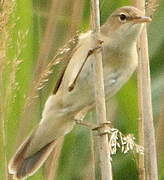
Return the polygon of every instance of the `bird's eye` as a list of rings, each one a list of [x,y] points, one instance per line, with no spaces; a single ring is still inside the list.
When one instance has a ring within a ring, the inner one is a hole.
[[[122,21],[126,21],[127,17],[125,14],[120,14],[120,15],[119,17],[120,21],[124,22]]]

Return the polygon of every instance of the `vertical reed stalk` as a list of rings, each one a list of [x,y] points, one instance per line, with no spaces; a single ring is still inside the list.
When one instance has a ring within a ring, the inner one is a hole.
[[[52,44],[53,34],[57,27],[57,16],[62,9],[63,5],[62,7],[63,2],[59,2],[56,0],[52,0],[49,13],[47,18],[48,20],[45,30],[43,39],[41,43],[39,52],[36,66],[32,84],[30,87],[29,92],[28,92],[24,108],[23,107],[24,112],[22,112],[22,116],[21,121],[19,127],[19,131],[16,145],[17,144],[22,140],[20,134],[24,134],[22,133],[25,132],[26,127],[28,127],[30,120],[26,119],[29,117],[27,115],[29,111],[29,103],[30,105],[31,110],[36,101],[36,97],[38,92],[36,85],[38,82],[39,77],[40,77],[44,70],[45,66],[48,62],[48,56],[50,52]]]
[[[45,41],[43,41],[43,47],[42,47],[40,52],[44,51],[42,50],[46,51],[43,55],[42,52],[39,57],[40,57],[39,62],[40,62],[42,57],[48,57],[48,55],[50,51],[52,45],[52,41],[49,37],[55,29],[53,28],[56,26],[52,26],[52,20],[55,25],[57,23],[57,19],[53,15],[56,10],[54,9],[58,9],[58,13],[60,13],[60,12],[66,4],[66,0],[65,2],[61,1],[60,4],[61,7],[60,10],[58,4],[60,3],[56,0],[53,0],[50,13],[49,18],[50,19],[47,25],[45,36]],[[64,138],[60,138],[57,142],[56,148],[54,150],[51,154],[47,161],[46,160],[44,171],[45,172],[44,176],[45,180],[53,180],[55,176],[56,178],[58,166],[59,160],[60,155],[64,140]],[[81,21],[82,15],[83,5],[83,1],[81,0],[77,0],[77,2],[74,2],[74,0],[71,0],[70,3],[71,4],[73,4],[73,8],[70,4],[70,6],[69,10],[71,15],[70,20],[71,22],[68,28],[66,37],[67,39],[69,38],[71,34],[75,34],[76,31],[80,21]],[[48,44],[48,54],[45,54],[47,51],[47,47],[45,46],[48,42],[49,46]],[[49,30],[52,29],[54,30]]]
[[[140,142],[143,143],[145,152],[144,155],[144,161],[141,156],[139,159],[139,163],[140,179],[142,180],[146,179],[153,180],[158,180],[157,163],[156,151],[155,134],[153,122],[152,102],[151,101],[151,83],[150,78],[149,57],[148,50],[147,33],[146,26],[144,26],[144,28],[139,38],[138,43],[138,57],[139,55],[138,61],[139,59],[138,68],[138,84],[139,114],[140,116],[139,127],[140,135],[139,133]],[[142,10],[146,9],[145,8],[145,1],[141,0],[134,0],[135,6]]]
[[[9,180],[8,174],[8,170],[7,166],[8,162],[7,155],[8,155],[7,148],[7,109],[9,108],[8,104],[9,100],[11,97],[11,89],[13,81],[11,81],[11,78],[15,71],[8,74],[9,77],[6,77],[6,68],[10,66],[8,62],[7,55],[7,49],[9,41],[9,29],[8,25],[10,17],[14,10],[14,7],[15,3],[11,1],[2,1],[4,0],[0,1],[0,49],[0,145],[1,143],[0,150],[0,160],[2,164],[0,166],[1,175],[0,177],[5,180]],[[8,78],[8,82],[6,84],[5,81]]]
[[[55,177],[56,177],[58,167],[60,154],[61,154],[61,150],[63,145],[64,139],[64,137],[61,137],[61,138],[57,140],[57,144],[56,148],[52,152],[49,157],[46,161],[44,168],[44,180],[53,180],[54,178]]]
[[[107,122],[106,117],[106,108],[105,103],[104,86],[103,75],[102,58],[102,54],[99,52],[95,52],[94,54],[95,56],[94,71],[95,83],[95,92],[96,110],[98,122],[100,126],[103,126],[101,130],[105,130],[106,128],[104,124]],[[102,180],[112,180],[112,171],[111,162],[110,151],[108,141],[108,136],[109,135],[105,134],[99,137],[99,143],[100,147],[99,150],[100,156],[100,160],[101,172]],[[100,21],[99,4],[99,0],[92,0],[92,27],[96,40],[98,40],[96,36],[99,31],[100,33]]]
[[[38,78],[43,71],[45,67],[45,66],[48,62],[49,53],[50,53],[53,43],[53,38],[52,38],[56,30],[57,22],[58,22],[57,19],[58,16],[57,16],[61,11],[63,8],[64,1],[63,3],[63,1],[53,0],[51,2],[50,9],[47,20],[48,20],[47,23],[44,34],[42,42],[40,46],[39,54],[38,56],[36,69],[35,80],[36,82]]]
[[[164,150],[163,152],[164,146],[163,134],[164,130],[164,92],[162,92],[160,96],[160,112],[158,121],[157,134],[157,139],[156,137],[157,141],[157,149],[158,159],[161,160],[161,159],[164,160]]]
[[[95,180],[96,179],[95,174],[95,166],[96,162],[95,159],[94,144],[94,139],[93,132],[94,131],[90,130],[90,134],[88,135],[90,135],[90,139],[91,153],[91,173],[90,171],[91,176],[90,174],[91,180]]]

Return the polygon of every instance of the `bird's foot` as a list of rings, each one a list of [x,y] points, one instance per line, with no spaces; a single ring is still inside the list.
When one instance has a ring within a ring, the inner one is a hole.
[[[111,122],[110,121],[104,122],[106,123],[101,123],[99,126],[88,122],[86,122],[80,119],[75,119],[76,124],[84,126],[94,131],[97,131],[99,136],[101,136],[107,134],[109,135],[111,133],[110,128],[111,130],[110,124],[111,126]]]
[[[91,124],[93,123],[86,122],[80,119],[75,119],[76,124],[84,126],[92,130],[97,127],[95,126],[97,125]]]
[[[102,136],[103,135],[107,134],[108,135],[110,134],[111,126],[110,128],[111,124],[111,123],[112,122],[108,121],[107,122],[99,124],[100,125],[92,129],[94,131],[98,131],[98,135]]]

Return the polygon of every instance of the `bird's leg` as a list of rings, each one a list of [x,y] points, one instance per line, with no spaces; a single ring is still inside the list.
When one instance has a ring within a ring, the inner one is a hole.
[[[110,134],[110,127],[111,123],[112,122],[108,121],[99,125],[96,125],[88,122],[84,122],[83,120],[88,111],[91,111],[89,110],[93,109],[94,105],[90,105],[84,108],[79,112],[76,115],[74,119],[77,125],[78,124],[84,126],[94,131],[98,131],[100,133],[98,133],[100,136],[106,134]]]
[[[85,122],[81,119],[75,119],[76,124],[78,124],[86,127],[94,131],[97,131],[99,136],[105,135],[106,134],[110,135],[111,132],[110,131],[111,127],[110,129],[110,124],[112,123],[109,122],[103,123],[98,126],[94,124],[87,122]]]
[[[76,124],[78,124],[86,127],[92,130],[95,128],[95,125],[91,123],[87,122],[82,121],[84,120],[75,119]]]
[[[87,113],[88,112],[92,109],[93,109],[94,105],[93,104],[88,106],[87,106],[81,110],[81,111],[77,113],[74,119],[76,123],[77,124],[82,125],[92,130],[93,129],[97,127],[93,124],[88,122],[84,122],[83,120]]]
[[[84,60],[84,61],[79,70],[76,76],[75,77],[75,78],[72,83],[71,82],[68,88],[69,91],[72,91],[74,88],[77,80],[85,64],[87,60],[93,53],[99,49],[103,48],[102,47],[102,45],[103,41],[99,40],[97,40],[97,44],[96,47],[93,48],[89,50],[87,55],[85,59]]]

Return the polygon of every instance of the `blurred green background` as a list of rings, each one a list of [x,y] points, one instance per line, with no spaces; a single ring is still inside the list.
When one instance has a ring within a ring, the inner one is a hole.
[[[37,123],[39,122],[44,104],[54,85],[60,67],[54,67],[53,72],[49,77],[49,81],[42,90],[35,92],[35,86],[47,65],[55,55],[58,49],[62,47],[66,41],[75,35],[76,31],[84,32],[89,29],[90,15],[90,0],[64,0],[60,1],[56,0],[13,0],[15,1],[1,1],[0,10],[1,17],[0,22],[0,122],[0,180],[5,180],[12,179],[7,174],[7,163],[18,146]],[[154,117],[154,121],[156,132],[158,159],[159,179],[164,179],[164,142],[163,138],[164,128],[164,31],[164,1],[161,0],[157,9],[153,17],[153,21],[148,27],[149,50],[151,65],[152,90]],[[59,161],[58,171],[54,172],[57,180],[92,180],[92,162],[90,136],[90,131],[84,127],[77,125],[71,133],[66,136]],[[114,127],[118,129],[125,134],[132,133],[138,139],[138,131],[137,122],[138,118],[137,101],[137,95],[136,74],[131,79],[111,101],[107,107]],[[134,153],[123,154],[119,153],[114,155],[112,160],[114,180],[138,180],[138,172]],[[113,10],[122,6],[132,4],[132,1],[124,0],[100,0],[101,20],[102,24]],[[49,180],[46,176],[47,166],[43,167],[34,175],[27,180]],[[95,118],[94,112],[90,112],[85,119],[91,121]],[[96,179],[100,179],[99,167],[96,164]]]

